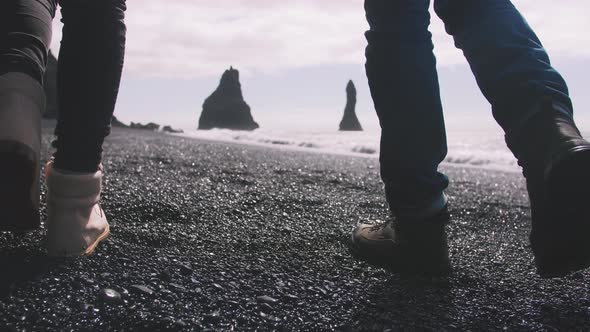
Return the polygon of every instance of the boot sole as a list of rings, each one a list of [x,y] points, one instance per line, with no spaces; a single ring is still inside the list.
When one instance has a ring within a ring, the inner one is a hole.
[[[48,252],[48,256],[56,258],[79,257],[83,257],[91,255],[94,252],[98,245],[100,243],[109,237],[110,233],[110,227],[107,222],[105,230],[100,234],[94,242],[87,247],[85,251],[81,252],[63,254],[65,253],[58,253],[50,251]]]
[[[81,256],[87,256],[93,253],[99,243],[108,238],[110,234],[110,227],[107,222],[105,231],[97,238],[95,242],[92,243]]]
[[[21,143],[12,141],[0,141],[0,174],[3,178],[0,187],[0,231],[8,231],[25,232],[34,230],[38,228],[40,224],[40,218],[38,202],[35,202],[31,196],[31,192],[36,186],[38,189],[39,173],[39,169],[38,158],[33,150],[29,147]]]
[[[373,254],[368,253],[366,250],[361,249],[354,237],[354,234],[352,234],[349,241],[349,249],[353,257],[371,264],[385,269],[391,272],[397,273],[414,275],[419,274],[425,274],[435,276],[445,276],[450,274],[452,270],[450,262],[448,258],[443,262],[439,259],[434,259],[426,257],[422,259],[415,257],[412,260],[387,258]],[[396,260],[396,262],[391,261]]]
[[[532,242],[543,247],[535,254],[535,261],[539,275],[546,278],[561,277],[573,272],[590,267],[590,146],[586,146],[570,151],[567,156],[558,162],[550,171],[546,181],[548,197],[548,202],[552,205],[549,210],[552,211],[550,218],[555,224],[547,226],[531,238]]]

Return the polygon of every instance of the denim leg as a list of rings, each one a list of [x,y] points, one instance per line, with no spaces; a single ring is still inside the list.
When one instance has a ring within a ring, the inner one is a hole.
[[[571,117],[572,105],[565,81],[551,65],[549,58],[539,39],[515,7],[510,0],[435,0],[435,10],[444,22],[448,33],[454,37],[456,46],[462,50],[469,63],[481,90],[491,104],[494,117],[507,134],[517,130],[531,117],[543,108],[538,107],[541,101],[548,98],[561,105],[559,109]]]
[[[365,9],[370,28],[366,33],[368,44],[366,51],[366,71],[372,96],[382,129],[380,162],[381,166],[381,175],[385,185],[387,200],[394,214],[404,214],[407,210],[418,209],[423,205],[427,205],[441,196],[443,191],[448,185],[448,178],[437,171],[439,163],[443,160],[447,152],[446,138],[436,66],[431,35],[428,29],[430,23],[429,0],[365,0]]]
[[[52,20],[55,14],[56,6],[56,0],[4,0],[0,6],[0,75],[9,72],[19,72],[24,73],[32,77],[42,84],[52,32]]]
[[[58,124],[55,132],[57,139],[53,144],[57,149],[55,156],[56,168],[82,172],[95,172],[100,162],[104,138],[110,133],[110,124],[117,97],[123,65],[126,28],[124,22],[125,0],[60,0],[64,25],[58,67],[58,97],[60,104]]]

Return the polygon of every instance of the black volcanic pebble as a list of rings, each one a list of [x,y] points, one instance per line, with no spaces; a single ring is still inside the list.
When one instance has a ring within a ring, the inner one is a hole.
[[[167,270],[162,270],[164,271],[161,271],[159,275],[158,274],[159,279],[163,280],[168,282],[172,280],[172,274],[171,272]]]
[[[274,308],[269,304],[267,303],[259,303],[258,306],[259,309],[265,312],[269,312],[273,311]]]
[[[94,309],[94,305],[87,303],[80,303],[78,307],[80,310],[87,311],[92,310]]]
[[[174,283],[170,283],[169,286],[170,288],[179,292],[185,292],[187,289],[184,287],[180,285]]]
[[[267,314],[263,312],[260,312],[260,316],[265,319],[269,321],[272,321],[277,322],[281,321],[281,319],[277,317],[270,315]]]
[[[295,301],[299,299],[299,297],[295,295],[291,294],[286,294],[285,297],[287,299],[290,301]]]
[[[125,299],[129,297],[129,291],[125,288],[121,287],[117,289],[119,290],[118,291],[121,295],[123,299]]]
[[[256,299],[257,302],[260,303],[265,303],[270,305],[275,304],[279,302],[278,300],[273,298],[269,296],[258,296]]]
[[[191,274],[195,271],[188,265],[184,264],[180,264],[179,267],[180,273],[186,276]]]
[[[147,286],[143,285],[131,285],[130,288],[131,292],[142,295],[146,295],[150,296],[155,294],[154,290],[153,290]]]
[[[203,320],[206,323],[214,323],[220,320],[221,318],[220,312],[218,311],[214,311],[204,315]]]
[[[122,302],[122,297],[120,293],[112,289],[106,288],[105,289],[101,289],[99,292],[99,297],[104,303],[113,304],[117,304]]]

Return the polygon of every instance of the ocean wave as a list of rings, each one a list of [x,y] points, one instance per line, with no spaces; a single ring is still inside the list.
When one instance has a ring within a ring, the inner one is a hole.
[[[351,152],[357,153],[364,154],[372,155],[377,153],[378,152],[377,149],[371,147],[361,146],[356,146],[354,147],[353,147]]]
[[[456,165],[464,165],[480,167],[484,168],[517,171],[519,168],[516,160],[509,151],[497,150],[490,150],[454,151],[451,146],[448,154],[444,161],[446,163]]]
[[[211,140],[272,147],[282,149],[290,149],[322,152],[336,154],[353,155],[371,157],[379,157],[379,132],[295,132],[274,132],[261,130],[253,132],[242,132],[214,129],[215,130],[186,132],[183,136]],[[449,151],[444,161],[445,163],[455,165],[465,165],[492,169],[511,170],[519,170],[516,160],[505,146],[503,140],[492,135],[487,138],[475,137],[471,134],[463,136],[459,134],[449,138]]]
[[[304,148],[322,148],[318,144],[311,142],[300,141],[294,140],[289,140],[277,138],[272,138],[261,136],[263,137],[255,137],[255,135],[237,135],[232,138],[236,141],[241,141],[253,143],[265,144],[285,146],[292,146]]]

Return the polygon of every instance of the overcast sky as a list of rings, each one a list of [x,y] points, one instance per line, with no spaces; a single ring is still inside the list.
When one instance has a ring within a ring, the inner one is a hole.
[[[362,33],[367,29],[362,0],[306,0],[288,1],[266,0],[220,0],[212,1],[178,0],[128,0],[127,22],[128,38],[125,72],[117,112],[121,119],[143,121],[167,121],[185,127],[191,127],[196,121],[203,99],[214,90],[222,71],[232,65],[241,71],[246,99],[251,104],[254,114],[331,107],[340,111],[343,105],[344,89],[348,78],[354,79],[359,87],[359,112],[373,112],[363,71],[365,41]],[[516,0],[515,3],[541,38],[556,65],[568,80],[579,109],[590,109],[590,102],[586,96],[590,59],[590,38],[586,32],[590,30],[590,2],[586,0]],[[441,79],[445,106],[463,111],[473,108],[489,109],[477,91],[461,53],[456,50],[438,18],[434,18],[432,26]],[[61,27],[56,19],[53,48],[58,49]]]

